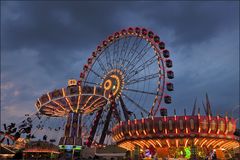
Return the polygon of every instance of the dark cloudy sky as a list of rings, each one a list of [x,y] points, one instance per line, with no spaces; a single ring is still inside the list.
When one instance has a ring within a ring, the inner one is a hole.
[[[214,112],[223,113],[227,112],[231,114],[233,108],[239,106],[239,2],[235,1],[207,2],[159,2],[155,1],[149,2],[128,2],[124,1],[112,2],[108,1],[104,2],[69,2],[65,1],[53,2],[17,2],[11,1],[9,2],[1,2],[1,106],[2,122],[15,121],[23,117],[25,113],[30,113],[36,111],[34,105],[37,98],[46,92],[66,85],[69,78],[78,78],[81,70],[87,58],[95,48],[98,43],[114,32],[130,26],[142,26],[152,30],[160,36],[162,40],[166,42],[166,47],[171,51],[174,64],[175,79],[173,81],[175,85],[175,90],[172,95],[173,99],[173,103],[168,106],[171,113],[175,107],[178,113],[183,113],[183,108],[187,108],[189,114],[192,108],[195,97],[198,97],[198,104],[201,108],[202,101],[205,97],[205,93],[208,92]],[[238,115],[235,110],[235,118]]]

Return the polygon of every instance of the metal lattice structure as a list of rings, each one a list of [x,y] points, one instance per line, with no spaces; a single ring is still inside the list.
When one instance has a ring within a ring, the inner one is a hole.
[[[169,92],[173,91],[173,84],[169,81],[175,77],[172,70],[171,71],[172,63],[169,51],[165,47],[165,43],[161,41],[159,36],[155,34],[151,31],[144,28],[135,27],[135,28],[131,27],[114,33],[100,43],[84,65],[83,70],[80,74],[79,84],[82,86],[89,85],[94,85],[112,93],[112,101],[108,106],[103,107],[103,111],[100,110],[89,115],[83,116],[83,121],[86,122],[83,128],[85,134],[88,139],[87,145],[90,146],[93,141],[101,145],[107,143],[105,139],[107,132],[111,137],[111,128],[117,123],[121,121],[126,121],[137,118],[153,116],[158,115],[160,106],[164,103],[167,104],[171,103],[171,96],[169,96]]]

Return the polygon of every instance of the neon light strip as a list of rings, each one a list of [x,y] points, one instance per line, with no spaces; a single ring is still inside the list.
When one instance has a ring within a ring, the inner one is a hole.
[[[207,145],[207,148],[216,141],[214,140],[211,141],[207,143],[209,144],[205,144]]]
[[[132,136],[131,129],[131,124],[129,119],[128,121],[128,125],[129,129],[128,130],[129,135]]]
[[[55,101],[51,101],[61,107],[62,109],[66,111],[66,109],[59,103]]]
[[[153,133],[156,133],[154,122],[154,117],[152,115],[151,119],[152,117],[153,129]]]
[[[156,140],[157,143],[161,148],[162,146],[160,142],[160,140]]]
[[[96,92],[96,86],[94,86],[94,91],[93,93],[95,96]]]
[[[92,97],[91,95],[85,103],[83,107],[83,110],[87,105],[87,104],[90,100]]]
[[[165,134],[167,134],[167,129],[165,127]]]
[[[217,143],[221,141],[222,140],[215,140],[215,142],[213,144],[213,150],[214,148],[214,147]]]
[[[144,148],[144,146],[138,142],[136,141],[133,142],[133,143],[141,147],[142,148]]]
[[[79,85],[78,90],[79,92],[78,97],[77,106],[76,113],[78,111],[80,106],[81,94],[82,94],[81,91],[81,87]]]
[[[73,95],[72,95],[65,96],[69,98],[79,96],[79,94],[75,94]],[[63,97],[59,97],[57,98],[53,98],[52,101],[54,101],[58,100],[63,99]],[[108,101],[108,100],[109,99],[104,96],[100,95],[96,95],[96,96],[101,97]],[[45,105],[46,104],[50,103],[50,101],[47,102],[43,104],[41,104],[40,100],[39,102],[41,107]],[[83,93],[82,95],[87,96],[92,96],[92,94]]]
[[[148,148],[150,146],[148,142],[144,140],[140,142],[144,144],[147,146]]]
[[[199,140],[200,139],[196,139],[196,142],[195,140],[194,145],[196,145]]]
[[[48,104],[47,103],[46,107],[52,110],[55,110],[60,113],[64,113],[65,112],[61,111],[55,107]]]
[[[185,142],[185,147],[187,147],[187,144],[189,140],[188,138]]]
[[[74,109],[73,109],[71,104],[68,98],[66,96],[65,99],[67,102],[72,111],[74,112]]]
[[[67,99],[66,94],[64,88],[62,88],[63,97],[66,97],[64,99],[66,100],[71,110],[74,111],[70,103],[68,97]]]
[[[220,140],[220,142],[216,143],[214,147],[213,145],[213,148],[217,148],[216,147],[221,145],[221,144],[225,142],[221,140]]]
[[[166,141],[169,148],[170,146],[169,141],[167,140]]]
[[[228,143],[233,143],[231,141],[229,142],[227,142],[221,145],[220,148],[225,148],[223,147],[230,144]]]
[[[146,133],[144,122],[145,121],[143,117],[142,119],[143,129],[144,135],[148,135]]]
[[[152,144],[152,147],[153,145],[155,149],[156,147],[155,143],[151,140],[147,141],[151,144]]]
[[[93,107],[95,103],[101,99],[103,98],[100,98],[102,97],[98,98],[97,99],[92,102],[94,103],[91,103],[91,105],[89,107],[85,108],[85,110],[92,107],[92,105]]]
[[[186,126],[186,133],[188,133],[188,128]]]
[[[35,103],[35,105],[38,111],[42,108],[43,104],[42,106],[40,99],[39,101],[39,97],[37,100],[39,103],[39,109]]]
[[[50,101],[51,99],[51,98],[49,94],[49,93],[48,91],[47,95],[49,99]]]
[[[136,128],[137,128],[137,120],[136,119],[134,120],[135,124]],[[138,129],[135,130],[135,131],[137,135],[138,137],[139,135]]]
[[[201,128],[199,123],[198,133],[202,132],[201,131]]]
[[[207,141],[206,139],[201,145],[201,148]]]

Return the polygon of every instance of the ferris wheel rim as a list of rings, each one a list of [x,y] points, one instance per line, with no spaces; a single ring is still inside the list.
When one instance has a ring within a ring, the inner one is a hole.
[[[130,27],[127,29],[122,29],[121,31],[111,34],[108,38],[104,40],[97,46],[96,50],[92,52],[92,55],[88,58],[88,62],[84,65],[83,72],[80,73],[80,78],[79,83],[82,84],[86,84],[90,71],[94,65],[96,61],[101,55],[107,47],[114,43],[118,40],[122,38],[133,36],[134,37],[138,37],[144,40],[149,44],[150,44],[153,49],[155,58],[157,59],[159,72],[158,78],[158,82],[156,90],[156,95],[153,101],[153,103],[149,112],[149,115],[155,116],[160,107],[162,101],[165,94],[164,89],[165,91],[166,79],[166,72],[167,70],[164,62],[167,58],[165,59],[162,55],[163,51],[169,51],[165,49],[165,44],[162,40],[161,42],[159,36],[155,34],[150,30],[140,27]],[[101,75],[99,77],[102,79]],[[163,47],[159,46],[162,45]]]

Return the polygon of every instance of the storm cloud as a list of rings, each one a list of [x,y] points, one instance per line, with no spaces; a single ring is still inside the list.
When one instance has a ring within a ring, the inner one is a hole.
[[[34,104],[37,98],[47,91],[64,86],[69,78],[78,78],[86,59],[101,41],[114,32],[130,26],[141,26],[152,30],[159,35],[162,40],[166,43],[166,47],[172,52],[171,57],[174,63],[175,80],[174,78],[175,91],[172,93],[173,103],[168,106],[170,113],[176,108],[178,113],[183,113],[183,108],[187,108],[188,113],[190,113],[195,97],[198,97],[198,105],[202,108],[202,100],[204,100],[206,91],[208,93],[214,112],[224,114],[227,112],[231,114],[233,108],[239,105],[239,2],[235,1],[207,2],[128,2],[124,1],[112,2],[79,2],[75,1],[43,2],[21,2],[13,1],[7,2],[1,2],[1,99],[2,121],[16,120],[24,116],[23,113],[35,111]],[[20,108],[21,112],[17,112]]]

